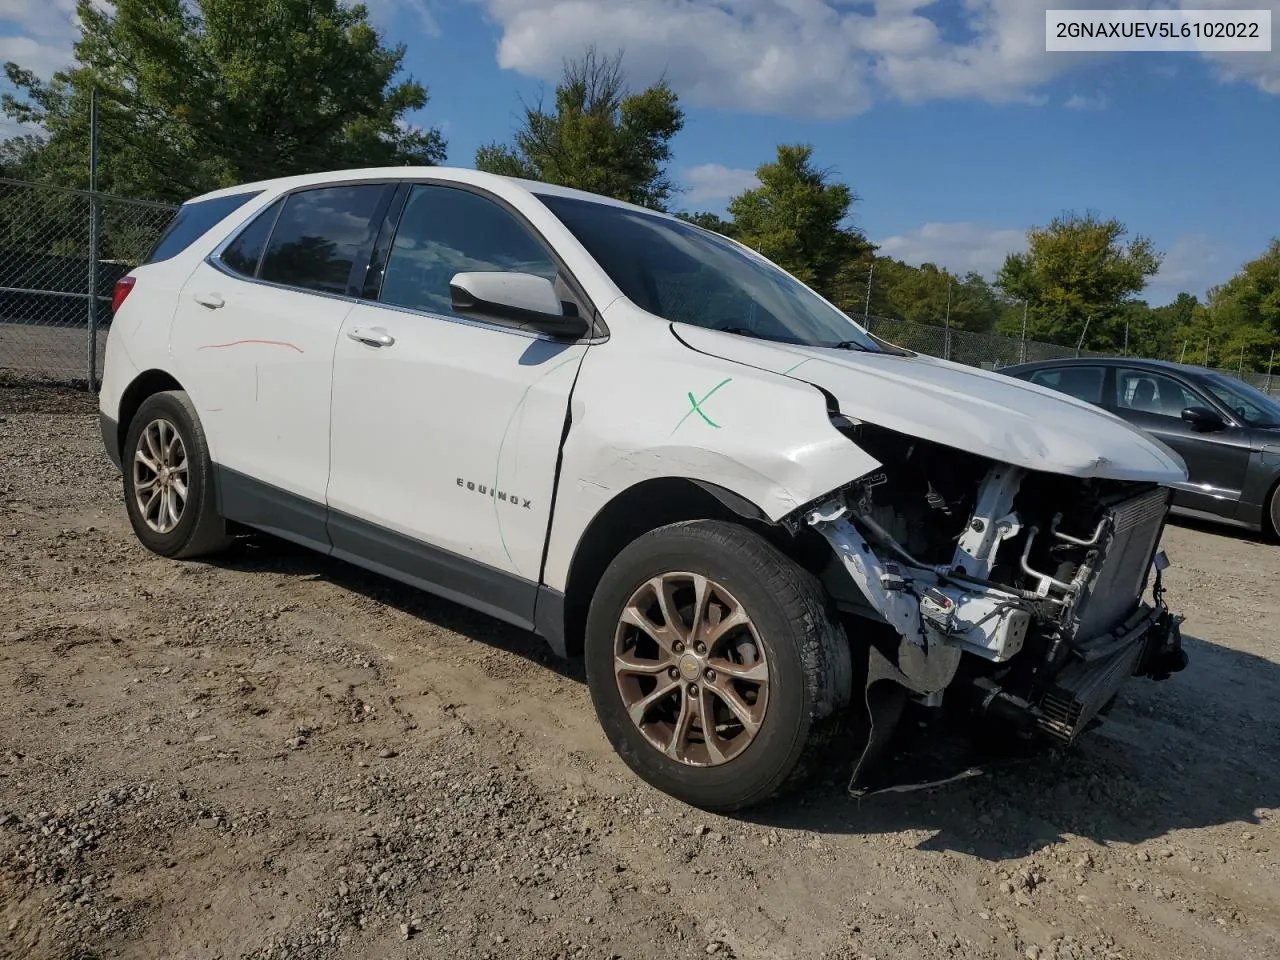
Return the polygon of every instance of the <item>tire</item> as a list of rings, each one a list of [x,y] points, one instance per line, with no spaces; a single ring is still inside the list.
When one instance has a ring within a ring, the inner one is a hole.
[[[718,521],[693,521],[662,527],[643,535],[623,550],[605,571],[589,607],[584,654],[589,691],[606,736],[626,764],[650,785],[696,807],[721,813],[751,807],[800,785],[819,765],[845,721],[851,693],[852,667],[848,639],[820,582],[759,536],[743,527]],[[652,632],[661,614],[645,615],[647,630],[627,611],[662,610],[657,591],[670,587],[668,607],[683,610],[677,633],[656,632],[668,641],[678,634],[697,647],[699,635],[711,642],[701,659],[664,650]],[[706,579],[705,629],[696,635],[688,629],[700,577]],[[713,732],[710,739],[700,732],[702,712],[709,712]],[[748,673],[768,676],[763,690],[743,679]],[[735,711],[720,691],[731,685],[738,699]],[[689,717],[688,738],[675,737],[685,717]],[[755,734],[741,741],[751,720]],[[732,626],[744,614],[750,626]],[[673,692],[662,695],[658,685],[667,683]],[[665,675],[652,668],[663,662]]]
[[[1273,541],[1280,541],[1280,482],[1273,489],[1269,498],[1269,508],[1268,512],[1269,522],[1269,530],[1265,518],[1263,524],[1264,532],[1269,534]]]
[[[205,436],[196,411],[185,391],[166,391],[149,396],[140,406],[129,425],[122,457],[122,468],[126,506],[134,532],[143,545],[156,554],[172,558],[190,558],[217,553],[232,543],[224,522],[217,512],[212,465]],[[167,469],[163,475],[152,468],[156,463]],[[167,510],[166,502],[175,508]]]

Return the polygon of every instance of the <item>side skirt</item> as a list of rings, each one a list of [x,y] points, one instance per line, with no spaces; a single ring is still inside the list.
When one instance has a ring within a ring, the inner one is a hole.
[[[227,468],[216,467],[219,509],[223,518],[286,539],[544,636],[557,653],[563,650],[563,629],[556,626],[555,611],[564,605],[558,592],[539,588],[536,583],[430,545],[362,519],[340,513]],[[541,608],[535,624],[535,606]]]

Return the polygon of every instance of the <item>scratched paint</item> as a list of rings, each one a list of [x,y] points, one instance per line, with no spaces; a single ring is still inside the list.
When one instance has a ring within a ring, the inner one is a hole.
[[[518,415],[522,417],[526,401],[532,389],[552,374],[568,364],[581,359],[584,351],[568,357],[550,368],[525,388],[510,415],[501,437],[495,462],[495,476],[491,495],[499,536],[504,552],[517,573],[521,573],[520,567],[512,555],[506,540],[502,522],[502,514],[498,507],[497,491],[499,486],[502,456],[509,433]],[[519,446],[515,451],[518,458]]]
[[[673,434],[696,412],[707,424],[716,429],[720,429],[720,425],[714,421],[701,407],[717,392],[732,381],[732,378],[726,378],[705,394],[700,400],[696,398],[691,390],[687,395],[691,408],[676,425],[671,432]]]
[[[814,358],[806,357],[782,372],[782,375],[789,375],[800,367],[809,362],[809,360]]]
[[[242,339],[224,343],[203,345],[197,349],[203,350],[212,349],[221,349],[245,345],[258,345],[277,346],[291,349],[301,354],[303,350],[294,343],[285,341],[261,339]]]

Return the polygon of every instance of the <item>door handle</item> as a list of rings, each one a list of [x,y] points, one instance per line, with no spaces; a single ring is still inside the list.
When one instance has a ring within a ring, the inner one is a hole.
[[[198,303],[210,309],[217,309],[224,306],[225,302],[221,295],[214,293],[198,293],[193,295],[193,299]]]
[[[378,327],[368,328],[354,327],[346,333],[349,339],[374,347],[387,347],[395,344],[395,339],[382,328]]]

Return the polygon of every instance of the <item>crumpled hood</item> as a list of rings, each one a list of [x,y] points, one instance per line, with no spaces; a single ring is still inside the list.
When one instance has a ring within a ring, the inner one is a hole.
[[[1187,481],[1186,467],[1180,456],[1164,444],[1105,410],[1053,390],[996,373],[924,356],[903,357],[890,354],[805,347],[753,339],[682,324],[672,324],[673,332],[691,348],[725,359],[768,370],[822,387],[835,397],[843,414],[878,426],[1029,469],[1083,478],[1093,477],[1177,485]]]

